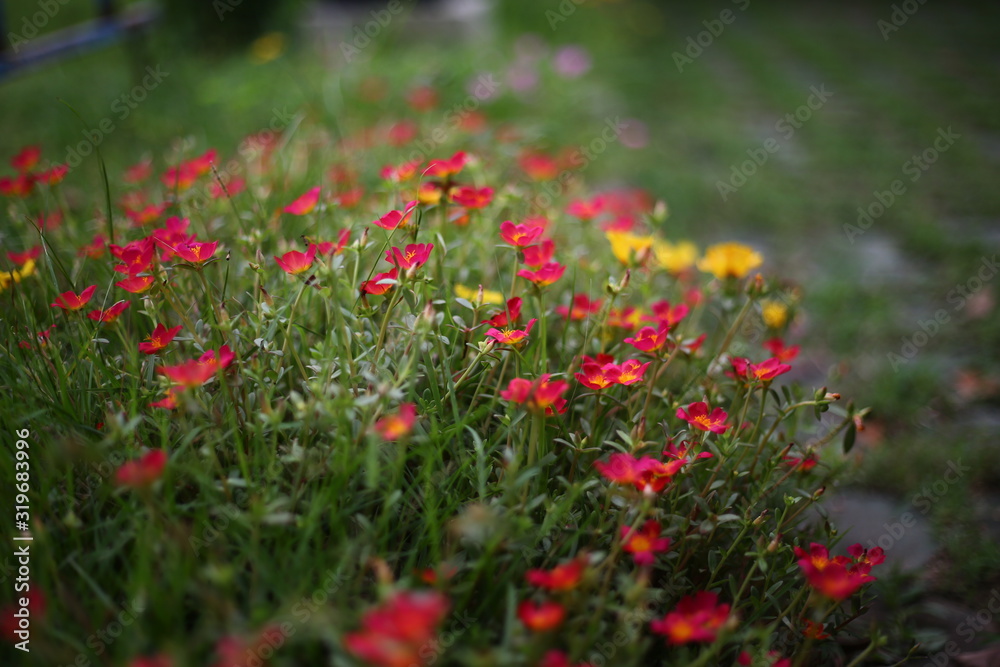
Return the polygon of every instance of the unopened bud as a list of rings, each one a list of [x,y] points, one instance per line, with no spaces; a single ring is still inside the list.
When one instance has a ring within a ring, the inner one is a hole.
[[[822,486],[814,492],[813,496],[813,500],[816,500],[820,498],[825,492],[825,486]]]
[[[633,428],[630,437],[634,443],[641,443],[644,439],[646,431],[646,418],[642,417],[639,421]]]
[[[664,200],[658,200],[655,204],[652,213],[652,218],[657,222],[662,222],[666,220],[669,214],[668,206]]]
[[[782,536],[780,533],[775,535],[775,536],[767,546],[767,553],[772,553],[776,552],[780,545]]]
[[[753,526],[759,526],[762,524],[770,511],[765,509],[752,523]]]
[[[479,284],[477,294],[475,305],[477,309],[481,307],[484,301],[484,289],[482,284]]]

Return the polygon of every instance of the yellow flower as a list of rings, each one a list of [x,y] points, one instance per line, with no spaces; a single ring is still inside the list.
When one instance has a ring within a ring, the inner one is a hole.
[[[478,288],[470,288],[460,284],[455,284],[455,290],[456,296],[467,300],[475,304],[478,298],[479,291]],[[488,290],[483,290],[483,304],[504,304],[503,296],[500,292]]]
[[[28,259],[22,266],[17,269],[8,272],[0,271],[0,290],[8,288],[11,283],[20,283],[23,278],[28,277],[34,274],[36,265],[34,259]]]
[[[424,183],[419,187],[416,198],[422,205],[435,205],[439,203],[443,194],[441,189],[436,185],[432,183]]]
[[[748,246],[733,242],[710,246],[707,250],[704,257],[696,263],[700,270],[714,274],[717,278],[722,279],[730,277],[741,278],[747,275],[750,271],[763,263],[763,259],[760,254]]]
[[[698,249],[694,244],[688,241],[681,241],[675,245],[666,241],[656,240],[653,246],[653,252],[658,263],[670,273],[677,274],[694,265],[698,255]]]
[[[774,301],[762,301],[762,319],[767,326],[775,329],[779,329],[784,326],[787,321],[788,315],[788,308],[782,303]]]
[[[608,231],[606,236],[611,245],[612,252],[618,260],[627,266],[637,263],[641,263],[645,260],[654,241],[653,236],[638,236],[629,232]]]
[[[272,32],[264,35],[255,40],[251,46],[251,58],[255,63],[260,64],[269,62],[277,58],[283,53],[285,44],[285,36],[279,32]]]

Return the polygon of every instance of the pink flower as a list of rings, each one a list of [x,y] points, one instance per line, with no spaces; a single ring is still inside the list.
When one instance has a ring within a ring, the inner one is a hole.
[[[396,246],[386,251],[385,259],[400,269],[404,270],[418,268],[422,266],[428,261],[430,252],[434,248],[433,244],[408,244],[403,251]]]
[[[282,210],[286,213],[293,215],[305,215],[313,211],[319,200],[321,188],[317,186],[311,189],[288,205]]]
[[[687,411],[683,408],[678,408],[676,416],[702,431],[708,431],[719,434],[725,433],[730,427],[725,422],[729,415],[721,408],[717,407],[710,412],[707,402],[700,401],[687,405]]]
[[[518,248],[524,248],[531,245],[541,234],[545,230],[540,226],[524,224],[516,224],[510,221],[504,221],[500,227],[500,235],[503,240],[512,245]]]

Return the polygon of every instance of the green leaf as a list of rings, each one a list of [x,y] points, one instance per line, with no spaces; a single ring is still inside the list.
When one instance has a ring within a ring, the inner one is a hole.
[[[849,453],[855,444],[857,428],[853,420],[849,425],[845,433],[843,443],[843,450],[845,454]]]

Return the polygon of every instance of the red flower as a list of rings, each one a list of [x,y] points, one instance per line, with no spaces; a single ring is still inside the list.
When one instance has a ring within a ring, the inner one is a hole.
[[[91,242],[81,247],[77,254],[80,256],[86,256],[95,259],[102,257],[106,241],[102,235],[98,234],[93,237]]]
[[[666,341],[668,330],[662,326],[657,329],[648,326],[640,328],[635,337],[624,338],[624,342],[629,344],[641,351],[649,353],[654,352],[662,348]]]
[[[176,409],[178,405],[177,398],[177,394],[184,389],[170,388],[161,400],[150,403],[148,407],[170,410]]]
[[[349,241],[350,237],[350,229],[346,228],[338,231],[338,239],[336,243],[330,241],[317,243],[318,253],[322,256],[326,256],[332,252],[334,256],[341,254]]]
[[[139,350],[146,354],[152,354],[165,348],[175,337],[182,327],[179,325],[167,330],[161,322],[154,329],[144,342],[140,342],[138,346]]]
[[[605,368],[605,370],[613,375],[615,382],[621,385],[628,386],[636,383],[642,380],[645,372],[651,362],[642,363],[637,360],[627,360],[620,365],[614,365],[610,368]]]
[[[671,539],[667,537],[660,537],[661,527],[660,523],[654,520],[647,520],[641,530],[634,530],[627,526],[621,526],[621,536],[625,543],[623,549],[627,552],[632,554],[636,564],[642,566],[653,565],[656,553],[666,551],[671,546]]]
[[[438,96],[435,90],[429,86],[421,86],[411,90],[406,97],[407,102],[412,109],[419,112],[428,111],[433,109],[437,106],[438,100]]]
[[[173,248],[174,253],[182,259],[193,264],[198,264],[207,261],[215,252],[219,243],[218,241],[204,242],[191,241],[186,243],[182,243]]]
[[[522,343],[528,336],[537,319],[533,318],[527,324],[525,330],[514,330],[507,328],[500,330],[493,328],[489,329],[485,335],[494,339],[499,343],[511,345],[516,345]]]
[[[482,323],[489,323],[496,327],[503,328],[508,327],[511,323],[515,322],[519,319],[523,303],[521,297],[514,297],[506,301],[506,306],[504,310],[499,311],[487,320],[483,320]]]
[[[614,364],[603,364],[586,362],[582,364],[580,372],[575,373],[575,377],[586,387],[599,391],[617,383],[613,373],[610,373],[605,370],[606,367],[614,367]]]
[[[398,276],[398,268],[395,267],[388,272],[375,274],[372,279],[361,282],[360,291],[367,294],[378,295],[384,294],[396,284],[396,280]]]
[[[62,211],[57,210],[49,214],[42,213],[37,217],[36,221],[39,227],[44,230],[54,230],[61,226],[62,220]]]
[[[855,563],[843,556],[838,556],[831,559],[826,547],[817,543],[811,543],[809,553],[798,547],[794,548],[795,554],[799,559],[798,563],[809,584],[821,594],[838,601],[848,598],[864,584],[876,580],[868,573],[871,564],[867,559],[860,563]],[[879,553],[874,555],[880,562],[884,555]]]
[[[479,209],[484,208],[492,202],[494,192],[493,188],[488,187],[478,188],[471,186],[461,186],[451,190],[449,194],[452,202],[468,209]]]
[[[156,221],[163,213],[168,206],[165,202],[160,204],[149,204],[138,210],[134,210],[130,208],[125,208],[126,216],[133,222],[134,226],[141,226],[148,223]]]
[[[362,629],[344,636],[344,646],[353,655],[370,664],[379,667],[410,667],[424,665],[429,661],[425,648],[433,639],[438,625],[447,613],[450,605],[448,600],[442,593],[435,591],[410,592],[402,591],[396,593],[380,606],[369,610],[362,616]]]
[[[541,153],[531,152],[526,152],[520,156],[518,161],[521,168],[531,179],[538,181],[543,181],[555,179],[559,174],[559,165],[554,159]]]
[[[397,413],[381,418],[374,426],[376,432],[384,439],[388,441],[398,440],[406,436],[411,432],[416,420],[416,406],[412,403],[404,403],[400,405]]]
[[[884,562],[885,558],[884,550],[879,546],[869,550],[862,547],[859,542],[848,547],[848,552],[855,560],[855,566],[851,569],[868,575],[873,565],[878,565]]]
[[[158,367],[158,372],[166,376],[175,383],[190,388],[198,387],[204,384],[215,375],[217,371],[227,368],[231,363],[235,356],[227,345],[220,347],[218,360],[214,351],[208,350],[198,360],[190,360],[178,365]]]
[[[591,300],[586,294],[576,294],[573,298],[573,303],[572,308],[565,306],[557,306],[555,310],[558,314],[571,320],[585,320],[591,315],[599,312],[602,304],[602,299]]]
[[[651,457],[645,456],[637,459],[630,454],[622,453],[615,453],[610,456],[607,463],[597,461],[594,465],[603,476],[616,483],[633,485],[637,490],[644,492],[659,493],[669,484],[673,476],[688,462],[686,458],[665,463]]]
[[[467,157],[466,153],[461,151],[455,153],[450,159],[435,159],[430,161],[427,168],[424,171],[424,175],[431,178],[438,178],[447,179],[461,172],[467,161]]]
[[[138,183],[147,179],[152,173],[152,162],[148,160],[131,166],[127,168],[123,180],[128,183]]]
[[[653,632],[667,636],[670,645],[681,645],[691,642],[703,642],[707,643],[715,641],[718,632],[729,618],[730,604],[718,604],[718,597],[715,593],[703,591],[694,595],[683,598],[674,609],[662,619],[653,620],[650,627]]]
[[[807,472],[813,469],[818,463],[818,459],[814,453],[811,451],[801,458],[789,456],[784,456],[783,461],[791,467],[799,469],[802,472]]]
[[[181,244],[194,239],[193,235],[189,236],[186,232],[191,222],[186,218],[180,218],[176,216],[171,216],[166,220],[164,228],[155,229],[151,235],[152,239],[161,247],[161,260],[166,261],[174,256],[174,246]]]
[[[23,265],[30,260],[34,260],[38,258],[42,251],[42,245],[37,245],[23,252],[17,252],[11,251],[7,252],[7,258],[13,263],[19,265]]]
[[[539,244],[522,248],[523,258],[524,264],[531,268],[537,268],[551,261],[555,250],[554,242],[550,239],[543,239]]]
[[[311,212],[317,204],[319,199],[321,188],[317,186],[311,189],[288,205],[282,210],[286,213],[293,215],[305,215]]]
[[[131,276],[114,284],[119,287],[131,293],[142,293],[150,289],[155,281],[154,276],[148,275],[142,276]]]
[[[561,625],[565,617],[566,611],[562,605],[553,601],[544,601],[540,603],[535,603],[529,600],[525,600],[518,607],[518,616],[522,623],[531,630],[537,632],[543,632],[551,630]]]
[[[517,275],[527,279],[540,287],[548,286],[558,280],[564,274],[566,267],[556,262],[549,262],[533,272],[526,269],[519,270]]]
[[[130,243],[124,247],[112,244],[108,247],[112,255],[124,263],[114,267],[115,272],[127,274],[131,276],[148,271],[152,264],[154,257],[154,243],[152,238],[147,237]]]
[[[56,302],[51,304],[51,307],[58,307],[67,310],[80,310],[90,301],[96,289],[96,285],[91,285],[85,289],[78,295],[71,291],[64,292],[57,297]]]
[[[385,260],[402,270],[415,269],[420,267],[428,261],[430,252],[434,248],[433,244],[408,244],[403,251],[396,246],[386,251]]]
[[[415,176],[423,163],[419,159],[414,161],[406,162],[398,166],[384,166],[379,175],[384,179],[396,182],[401,182],[409,180]]]
[[[127,462],[120,466],[116,473],[116,480],[119,485],[135,488],[147,487],[160,478],[168,459],[167,453],[159,449],[154,449],[149,451],[137,460]]]
[[[582,200],[575,200],[570,203],[566,209],[566,213],[578,218],[583,221],[587,221],[596,217],[602,213],[604,209],[604,201],[600,197],[596,197],[590,201]]]
[[[310,244],[305,254],[299,251],[290,251],[286,253],[280,258],[276,256],[274,258],[279,267],[287,273],[291,275],[296,275],[309,270],[312,266],[315,256],[319,249],[316,244]]]
[[[800,345],[786,347],[782,338],[773,338],[763,343],[763,347],[768,350],[771,354],[781,362],[788,362],[794,360],[800,352]]]
[[[668,301],[662,300],[651,305],[652,315],[647,318],[657,322],[662,327],[669,328],[673,327],[684,319],[690,311],[689,306],[683,303],[672,306]]]
[[[22,174],[13,178],[7,177],[0,177],[0,194],[7,196],[14,196],[24,198],[28,196],[34,187],[35,180],[33,176],[29,174]]]
[[[707,403],[703,401],[698,401],[687,406],[687,411],[683,408],[678,408],[676,416],[700,430],[721,434],[726,432],[731,426],[724,423],[729,415],[721,408],[717,407],[710,412]]]
[[[109,308],[105,310],[98,309],[90,312],[87,315],[88,318],[99,322],[108,323],[112,323],[116,321],[121,314],[130,306],[130,302],[126,301],[119,301]]]
[[[692,448],[692,444],[686,440],[681,442],[679,448],[671,438],[662,453],[665,456],[676,459],[682,459],[687,457],[691,452]],[[695,459],[713,458],[713,453],[706,451],[696,454]]]
[[[751,364],[747,358],[731,358],[732,365],[738,377],[746,381],[755,381],[768,382],[774,379],[774,378],[791,370],[791,366],[787,364],[782,364],[778,358],[771,358],[758,364]]]
[[[818,640],[829,639],[830,635],[824,632],[824,624],[815,622],[809,619],[803,619],[805,624],[802,633],[806,637]]]
[[[18,154],[11,158],[10,163],[19,173],[26,173],[31,171],[37,164],[41,156],[41,150],[39,146],[35,145],[25,146]]]
[[[524,224],[516,224],[510,221],[503,221],[500,226],[500,235],[503,240],[513,246],[520,248],[524,248],[530,246],[543,232],[544,228],[540,226]]]
[[[51,186],[62,182],[69,170],[69,166],[65,164],[57,164],[44,171],[37,173],[35,177],[37,181],[46,183]]]
[[[393,125],[388,132],[388,140],[391,146],[403,146],[407,144],[415,138],[418,132],[418,127],[416,123],[408,120],[403,120]]]
[[[550,650],[543,656],[542,661],[538,663],[538,667],[593,667],[592,663],[577,663],[575,666],[570,664],[569,658],[565,652],[557,650]]]
[[[246,187],[246,183],[245,179],[239,178],[233,178],[229,180],[224,180],[222,185],[217,181],[212,181],[209,185],[209,193],[215,199],[220,199],[227,196],[232,197],[242,192]]]
[[[371,223],[387,230],[391,230],[401,226],[406,226],[411,216],[412,212],[417,207],[417,200],[407,202],[403,211],[393,210],[386,214],[380,217],[377,221]]]
[[[195,169],[190,166],[186,163],[183,163],[176,167],[169,167],[161,177],[162,183],[168,188],[172,190],[184,191],[191,187],[197,178],[198,174]]]
[[[588,561],[585,556],[577,556],[576,558],[556,566],[550,570],[532,569],[526,573],[526,580],[528,584],[554,592],[571,590],[577,587],[581,581]]]
[[[515,378],[510,381],[507,389],[500,392],[501,397],[510,402],[520,404],[526,404],[529,409],[536,410],[542,410],[548,415],[565,412],[566,400],[560,397],[569,387],[567,382],[560,380],[549,382],[550,374],[543,374],[533,382],[527,379]]]

